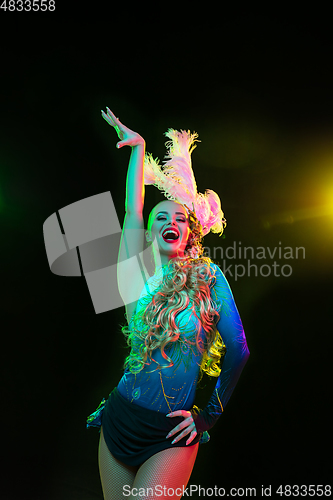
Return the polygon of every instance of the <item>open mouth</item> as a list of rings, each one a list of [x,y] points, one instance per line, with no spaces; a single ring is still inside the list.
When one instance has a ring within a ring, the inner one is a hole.
[[[167,228],[167,229],[163,231],[162,236],[164,240],[164,241],[168,242],[172,242],[171,243],[178,240],[180,235],[178,230],[174,228]]]

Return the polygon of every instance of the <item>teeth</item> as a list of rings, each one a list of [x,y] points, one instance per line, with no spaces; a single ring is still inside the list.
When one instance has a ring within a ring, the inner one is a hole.
[[[176,237],[171,239],[177,239],[179,236],[178,232],[175,229],[171,228],[166,230],[165,230],[162,235],[165,239],[168,239],[168,236],[171,235]]]

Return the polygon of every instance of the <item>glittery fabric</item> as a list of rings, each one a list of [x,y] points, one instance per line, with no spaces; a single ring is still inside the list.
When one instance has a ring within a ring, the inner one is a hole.
[[[106,400],[107,399],[103,398],[97,409],[92,414],[87,417],[87,422],[86,426],[87,428],[91,427],[95,427],[99,428],[101,427],[102,415],[105,408]]]
[[[203,434],[201,443],[209,439],[207,431],[213,426],[222,414],[248,358],[249,354],[241,320],[229,286],[223,274],[217,265],[211,264],[216,280],[211,289],[213,300],[220,305],[219,313],[221,317],[216,325],[226,347],[221,373],[217,380],[216,386],[206,407],[202,410],[193,407],[199,371],[202,355],[197,349],[195,340],[198,327],[198,321],[189,308],[178,314],[176,320],[181,331],[181,335],[179,341],[171,345],[166,352],[173,362],[173,366],[165,368],[155,368],[166,363],[158,349],[153,352],[153,357],[158,363],[145,366],[137,375],[126,370],[118,385],[118,390],[121,396],[133,404],[165,415],[170,412],[183,409],[192,411],[198,433]],[[138,307],[143,307],[150,301],[161,281],[161,276],[154,277],[155,281],[149,280],[138,302]],[[100,415],[103,410],[103,401],[99,408],[94,413],[89,425],[93,425],[94,421],[99,422]],[[205,332],[201,331],[199,335],[203,336]]]
[[[156,370],[153,363],[145,367],[136,375],[126,370],[118,385],[119,393],[128,400],[140,406],[165,413],[181,409],[189,410],[193,406],[202,355],[197,349],[195,341],[198,327],[198,320],[191,312],[190,307],[178,314],[176,320],[182,333],[178,343],[174,344],[166,352],[175,364],[171,367]],[[249,353],[240,317],[229,286],[223,274],[217,265],[211,263],[211,267],[215,272],[216,281],[211,290],[214,301],[220,305],[220,318],[217,324],[217,328],[226,346],[226,353],[223,361],[222,370],[208,404],[204,410],[196,409],[192,411],[198,431],[203,432],[211,428],[221,415],[229,399],[248,357]],[[138,305],[143,307],[149,302],[157,287],[158,281],[151,289],[145,290],[141,296]],[[158,349],[152,354],[158,363],[165,364],[160,352]],[[200,334],[202,339],[204,335],[203,329]]]

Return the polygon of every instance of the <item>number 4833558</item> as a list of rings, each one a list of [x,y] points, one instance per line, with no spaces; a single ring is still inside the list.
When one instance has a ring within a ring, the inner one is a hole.
[[[48,11],[55,11],[55,0],[9,0],[9,1],[5,0],[0,4],[0,9],[7,11]]]

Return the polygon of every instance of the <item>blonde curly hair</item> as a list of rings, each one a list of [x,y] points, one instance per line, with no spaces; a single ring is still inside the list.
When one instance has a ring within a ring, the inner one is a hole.
[[[218,311],[221,305],[213,300],[210,287],[214,284],[216,279],[213,271],[210,266],[212,259],[203,256],[202,237],[202,227],[194,212],[184,205],[188,213],[190,233],[183,257],[178,257],[169,261],[162,284],[147,306],[138,311],[133,315],[130,328],[126,325],[121,328],[130,347],[134,347],[125,360],[124,367],[128,369],[133,373],[139,373],[145,365],[148,365],[155,361],[152,354],[154,350],[159,349],[167,364],[162,366],[158,365],[156,369],[169,367],[175,365],[166,353],[165,348],[180,340],[181,332],[175,321],[176,315],[187,308],[192,302],[191,311],[197,317],[200,327],[197,331],[195,343],[199,352],[203,354],[200,370],[201,377],[204,371],[209,375],[217,377],[220,373],[220,361],[226,350],[224,343],[215,325],[220,317]],[[202,327],[207,335],[204,343],[198,338]]]

